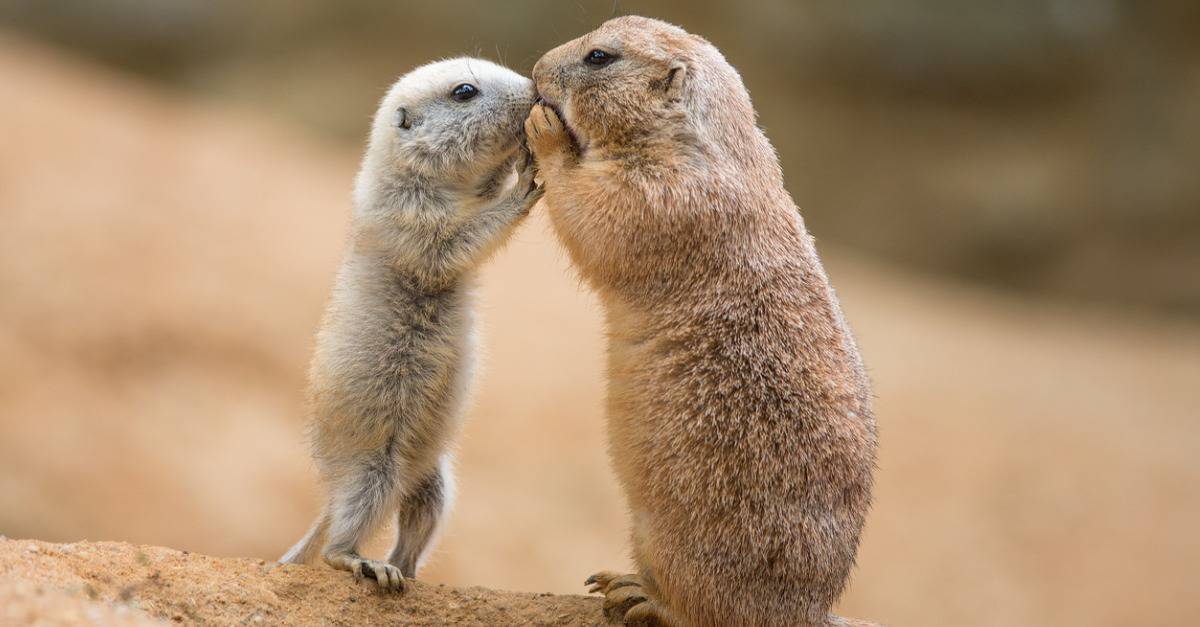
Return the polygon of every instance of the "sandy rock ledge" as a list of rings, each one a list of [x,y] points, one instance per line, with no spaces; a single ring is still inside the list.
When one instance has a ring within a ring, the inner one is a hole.
[[[595,625],[603,622],[599,598],[499,591],[477,587],[459,588],[413,581],[403,595],[384,595],[374,590],[372,581],[356,586],[347,574],[325,568],[282,565],[256,559],[218,558],[166,548],[113,542],[84,542],[61,544],[0,538],[0,625],[42,624],[153,625],[167,623],[198,624],[257,624],[344,625],[357,624],[424,625]]]

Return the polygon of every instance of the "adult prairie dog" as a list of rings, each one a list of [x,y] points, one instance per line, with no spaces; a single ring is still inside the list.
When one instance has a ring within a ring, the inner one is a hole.
[[[532,72],[540,98],[525,125],[545,189],[545,203],[556,233],[586,283],[597,292],[606,312],[609,341],[607,414],[610,454],[630,507],[635,575],[600,572],[587,581],[604,594],[608,618],[634,624],[825,626],[852,623],[829,613],[849,577],[869,504],[877,440],[869,384],[855,343],[796,206],[785,189],[775,151],[756,124],[756,115],[740,77],[712,44],[677,27],[644,17],[621,17],[544,55]]]
[[[305,563],[319,554],[331,566],[376,579],[379,588],[400,590],[420,565],[453,498],[450,444],[457,431],[471,378],[474,347],[472,296],[475,270],[497,249],[542,193],[533,186],[530,160],[520,144],[521,126],[533,100],[530,80],[489,61],[462,58],[427,64],[405,75],[391,88],[379,106],[355,189],[350,239],[317,340],[310,376],[313,452],[327,495],[324,509],[306,536],[281,558],[282,562]],[[398,539],[386,562],[360,556],[359,544],[389,516],[398,522]]]

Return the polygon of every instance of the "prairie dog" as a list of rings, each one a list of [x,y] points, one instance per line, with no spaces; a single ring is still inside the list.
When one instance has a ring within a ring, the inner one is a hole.
[[[475,271],[499,246],[542,194],[533,184],[531,160],[520,144],[522,123],[532,103],[531,80],[486,60],[460,58],[427,64],[403,76],[381,100],[355,187],[350,239],[317,340],[310,372],[309,396],[313,414],[312,449],[327,495],[324,509],[306,536],[282,557],[281,562],[306,563],[319,554],[332,567],[375,579],[381,589],[400,590],[420,565],[453,498],[450,444],[457,431],[471,377],[474,342],[472,295]],[[398,540],[386,561],[369,560],[359,555],[359,544],[391,515],[398,522]]]
[[[797,207],[787,193],[774,149],[756,124],[756,114],[739,75],[709,42],[672,25],[642,17],[620,17],[545,54],[532,72],[539,97],[525,125],[545,190],[544,201],[556,233],[585,282],[597,292],[604,307],[609,336],[607,419],[610,455],[630,508],[635,574],[596,573],[586,582],[605,595],[607,618],[629,624],[821,626],[855,624],[830,613],[851,572],[870,499],[877,444],[870,386],[857,348]]]

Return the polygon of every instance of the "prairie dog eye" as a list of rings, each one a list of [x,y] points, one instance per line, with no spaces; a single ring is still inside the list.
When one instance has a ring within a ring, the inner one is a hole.
[[[479,91],[477,87],[469,83],[463,83],[454,87],[451,93],[451,98],[459,102],[464,102],[470,100],[478,95]]]
[[[598,67],[607,65],[616,59],[617,55],[598,49],[593,49],[585,56],[584,60],[587,64]]]

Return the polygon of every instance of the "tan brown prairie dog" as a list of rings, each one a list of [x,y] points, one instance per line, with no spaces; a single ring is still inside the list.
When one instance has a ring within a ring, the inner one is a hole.
[[[381,589],[401,590],[425,556],[453,496],[450,444],[457,431],[471,377],[474,349],[472,288],[476,269],[498,248],[541,195],[532,185],[532,167],[520,146],[521,126],[532,103],[530,80],[488,61],[462,58],[433,63],[413,70],[393,86],[380,103],[356,186],[350,239],[318,337],[310,375],[313,451],[327,495],[323,511],[306,536],[281,558],[282,562],[304,563],[320,555],[330,566],[375,579]],[[398,523],[398,539],[386,562],[360,556],[359,543],[388,519]]]
[[[858,350],[798,210],[784,187],[776,153],[756,123],[756,115],[739,75],[712,44],[675,26],[647,18],[621,17],[544,55],[534,68],[534,82],[543,103],[534,106],[525,127],[545,188],[544,200],[557,235],[586,283],[598,293],[605,310],[609,335],[607,414],[610,454],[631,511],[634,575],[600,572],[588,580],[603,593],[608,619],[629,624],[822,626],[855,624],[830,614],[849,577],[869,505],[877,441],[869,385]]]

